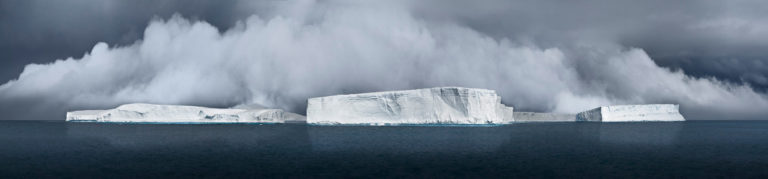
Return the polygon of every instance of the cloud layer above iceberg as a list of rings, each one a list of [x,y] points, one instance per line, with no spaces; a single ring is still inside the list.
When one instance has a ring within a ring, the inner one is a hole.
[[[297,1],[278,8],[278,15],[268,18],[253,16],[230,29],[218,29],[205,22],[189,20],[179,16],[168,19],[153,20],[145,30],[143,39],[127,46],[113,46],[103,43],[96,44],[91,51],[80,59],[70,58],[47,64],[29,64],[18,78],[0,86],[0,111],[13,114],[17,119],[63,119],[64,111],[89,108],[111,108],[121,104],[135,102],[196,105],[222,107],[251,103],[303,113],[307,98],[335,94],[445,86],[462,86],[497,90],[505,104],[515,106],[517,110],[567,112],[571,113],[609,104],[658,103],[679,103],[687,119],[757,119],[768,114],[768,97],[744,85],[724,83],[715,79],[693,77],[656,65],[644,50],[608,43],[542,48],[534,43],[492,37],[460,24],[440,21],[429,21],[413,16],[407,3],[391,2],[362,3]]]

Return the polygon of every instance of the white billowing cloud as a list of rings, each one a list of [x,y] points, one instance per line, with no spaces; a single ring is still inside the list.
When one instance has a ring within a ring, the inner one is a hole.
[[[348,2],[321,4],[302,0],[297,6],[284,8],[284,14],[267,19],[253,16],[231,29],[221,31],[205,22],[190,21],[178,16],[167,20],[155,20],[146,28],[143,39],[129,46],[115,47],[100,43],[80,59],[71,58],[48,64],[29,64],[19,78],[0,86],[0,105],[7,111],[22,108],[31,111],[61,112],[72,109],[113,107],[122,103],[137,102],[223,106],[251,103],[301,112],[308,97],[347,93],[443,86],[462,86],[495,89],[502,95],[504,102],[521,110],[575,112],[607,104],[648,103],[680,103],[690,119],[752,119],[768,114],[768,100],[765,94],[758,93],[747,86],[723,83],[715,79],[701,79],[689,77],[680,72],[658,67],[642,49],[604,46],[582,47],[578,49],[541,48],[504,39],[495,39],[464,26],[447,22],[429,22],[413,17],[407,8],[398,3],[361,4]]]

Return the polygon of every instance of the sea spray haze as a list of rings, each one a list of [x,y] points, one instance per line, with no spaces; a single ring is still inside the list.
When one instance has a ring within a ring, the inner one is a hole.
[[[224,107],[252,103],[304,113],[307,98],[345,93],[421,88],[439,86],[462,86],[497,90],[504,103],[525,111],[548,111],[572,113],[608,104],[649,103],[679,103],[683,114],[691,119],[758,119],[768,114],[768,99],[764,93],[755,91],[747,84],[726,82],[710,77],[703,78],[686,75],[683,71],[659,67],[644,50],[611,42],[593,43],[576,39],[573,45],[543,45],[533,41],[499,37],[455,21],[421,18],[419,4],[407,1],[300,1],[281,3],[274,8],[275,16],[254,15],[227,29],[219,29],[204,21],[190,20],[178,15],[168,19],[153,19],[144,31],[143,38],[129,45],[96,44],[83,57],[62,59],[50,63],[27,65],[18,78],[0,85],[0,112],[12,113],[14,119],[63,119],[66,110],[112,108],[123,103],[138,102]]]

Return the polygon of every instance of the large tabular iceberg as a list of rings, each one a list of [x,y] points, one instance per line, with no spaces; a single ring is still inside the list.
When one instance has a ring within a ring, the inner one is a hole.
[[[586,121],[609,122],[624,122],[647,121],[685,121],[684,117],[679,112],[679,106],[675,104],[650,104],[646,105],[620,105],[599,107],[585,112],[578,113],[576,117],[577,121]]]
[[[307,115],[307,123],[314,124],[333,125],[337,124],[346,125],[392,125],[415,124],[505,124],[512,120],[512,107],[507,107],[500,103],[501,97],[492,90],[456,87],[439,87],[434,88],[398,91],[377,92],[312,98],[308,100]]]
[[[95,110],[75,111],[67,113],[66,121],[93,122],[132,122],[155,123],[271,123],[300,122],[304,120],[303,116],[291,113],[285,112],[279,109],[254,109],[244,108],[222,109],[191,106],[169,105],[141,104],[125,104],[114,109],[104,110]]]

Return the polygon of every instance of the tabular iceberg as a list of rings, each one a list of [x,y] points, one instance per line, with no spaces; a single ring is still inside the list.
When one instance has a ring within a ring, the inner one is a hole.
[[[114,109],[104,110],[90,110],[67,112],[66,121],[90,122],[130,122],[153,123],[273,123],[300,122],[305,120],[301,115],[289,113],[279,109],[246,109],[242,108],[226,109],[209,108],[193,106],[167,105],[144,104],[139,103],[122,105]]]
[[[387,125],[422,124],[472,124],[476,125],[489,124],[504,124],[513,120],[511,115],[512,107],[508,107],[501,104],[501,98],[494,90],[454,87],[439,87],[433,88],[398,91],[392,91],[332,96],[314,98],[308,99],[307,116],[307,123],[311,124],[332,125]]]
[[[577,121],[586,121],[609,122],[623,122],[646,121],[685,121],[684,117],[679,112],[679,106],[675,104],[650,104],[646,105],[620,105],[599,107],[585,112],[578,113],[576,117]]]

